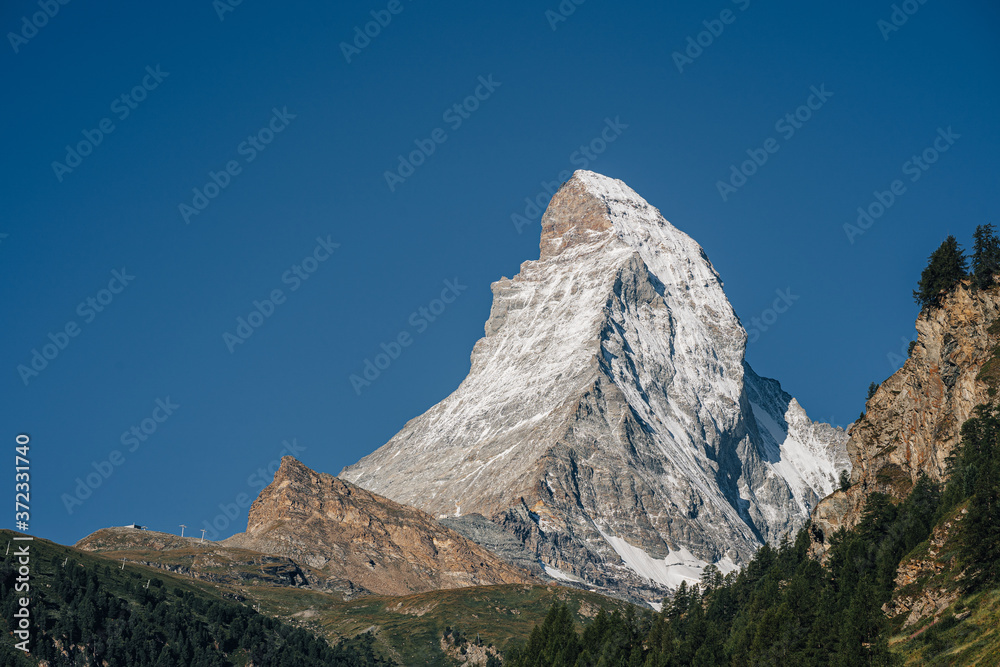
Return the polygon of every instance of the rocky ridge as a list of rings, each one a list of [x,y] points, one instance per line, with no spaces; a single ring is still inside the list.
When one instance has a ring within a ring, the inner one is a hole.
[[[332,476],[313,471],[292,457],[284,456],[271,484],[264,489],[250,507],[247,530],[222,542],[224,546],[241,548],[292,559],[328,576],[346,580],[373,593],[383,595],[401,595],[432,590],[509,583],[538,583],[531,574],[511,565],[420,511],[394,502]]]
[[[116,560],[148,566],[216,584],[249,585],[306,588],[333,593],[346,600],[371,593],[345,579],[336,577],[300,564],[287,557],[269,555],[245,549],[224,546],[215,542],[154,531],[122,527],[99,529],[77,542],[76,548],[110,557]]]

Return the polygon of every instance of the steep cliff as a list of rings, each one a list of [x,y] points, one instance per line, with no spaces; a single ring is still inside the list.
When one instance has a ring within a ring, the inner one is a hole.
[[[826,552],[826,539],[838,529],[856,525],[861,516],[867,496],[877,491],[903,499],[922,473],[937,482],[946,478],[947,459],[959,442],[961,425],[971,416],[975,406],[988,401],[995,394],[1000,373],[1000,362],[991,360],[1000,340],[1000,328],[994,326],[1000,313],[1000,292],[997,288],[973,291],[964,283],[947,295],[940,306],[925,310],[916,321],[918,336],[909,358],[899,370],[881,384],[867,404],[865,414],[850,427],[847,448],[852,465],[851,486],[847,491],[837,491],[820,502],[812,513],[813,552],[820,557]]]

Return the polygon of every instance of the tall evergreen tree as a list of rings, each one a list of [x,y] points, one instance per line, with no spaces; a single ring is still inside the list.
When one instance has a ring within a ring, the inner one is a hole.
[[[996,276],[1000,273],[1000,240],[996,235],[994,226],[990,224],[977,226],[974,235],[974,253],[972,259],[974,282],[977,288],[984,289],[993,285]]]
[[[943,509],[951,510],[966,498],[971,498],[964,522],[963,559],[970,567],[968,588],[975,589],[1000,583],[1000,407],[978,406],[974,417],[963,424],[961,444],[949,461],[950,482]]]
[[[928,265],[923,271],[918,285],[918,289],[913,292],[914,300],[922,309],[939,305],[941,297],[968,275],[967,260],[961,247],[954,236],[948,236],[941,246],[930,255]]]
[[[997,446],[994,440],[992,455],[978,475],[974,494],[970,502],[966,528],[966,557],[976,571],[971,578],[973,587],[1000,584],[1000,458],[997,454]]]

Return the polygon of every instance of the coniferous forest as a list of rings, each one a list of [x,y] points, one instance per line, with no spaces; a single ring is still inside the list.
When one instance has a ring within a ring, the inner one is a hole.
[[[296,628],[252,610],[241,601],[216,598],[197,589],[182,590],[156,578],[148,578],[130,568],[121,571],[115,566],[83,562],[37,545],[35,583],[32,591],[35,633],[30,644],[31,659],[5,642],[0,644],[0,665],[28,665],[44,659],[51,665],[180,666],[202,667],[244,664],[305,667],[310,666],[379,667],[393,664],[376,655],[371,635],[361,635],[333,646],[304,629]],[[18,595],[14,591],[17,563],[0,562],[0,595],[4,625],[12,620]]]

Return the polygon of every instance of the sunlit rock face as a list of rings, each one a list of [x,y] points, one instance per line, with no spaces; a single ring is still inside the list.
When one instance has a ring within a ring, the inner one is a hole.
[[[916,321],[918,336],[909,357],[898,371],[883,382],[867,402],[865,415],[851,426],[847,448],[853,468],[850,489],[838,491],[822,501],[813,512],[813,554],[823,558],[829,545],[829,537],[839,529],[852,527],[860,521],[867,497],[873,493],[884,493],[899,499],[904,498],[923,473],[935,482],[947,478],[947,458],[961,441],[961,425],[973,415],[975,406],[997,399],[990,395],[990,382],[997,383],[997,365],[984,368],[1000,342],[1000,329],[996,324],[1000,315],[1000,287],[973,291],[963,284],[948,295],[940,306],[923,311]]]
[[[285,456],[270,485],[263,489],[249,509],[247,530],[221,542],[226,546],[286,557],[336,579],[346,581],[369,592],[382,595],[401,595],[441,589],[500,584],[538,582],[529,572],[513,566],[418,509],[404,506],[330,475],[313,471],[291,456]]]

